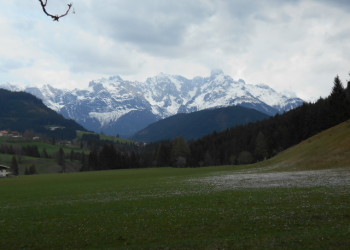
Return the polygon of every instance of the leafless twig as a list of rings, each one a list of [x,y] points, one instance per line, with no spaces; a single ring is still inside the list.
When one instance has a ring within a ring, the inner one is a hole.
[[[43,11],[45,14],[53,19],[53,21],[59,21],[60,18],[66,16],[69,12],[73,4],[72,3],[68,4],[66,5],[68,5],[68,9],[67,10],[64,14],[60,15],[53,15],[48,13],[46,9],[47,1],[48,0],[44,0],[46,1],[44,3],[43,0],[39,0],[40,3],[42,7]]]

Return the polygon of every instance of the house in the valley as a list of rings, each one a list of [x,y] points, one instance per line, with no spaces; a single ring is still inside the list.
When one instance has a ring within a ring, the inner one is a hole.
[[[0,136],[6,136],[10,133],[6,130],[1,130],[0,132]]]
[[[9,172],[10,168],[9,167],[2,165],[0,165],[0,178],[2,177],[6,177],[11,173]]]

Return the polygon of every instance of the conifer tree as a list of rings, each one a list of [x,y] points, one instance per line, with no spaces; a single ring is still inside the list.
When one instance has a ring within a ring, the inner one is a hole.
[[[174,139],[171,153],[171,157],[173,165],[174,166],[178,167],[182,167],[186,166],[187,162],[187,157],[189,156],[190,152],[190,150],[186,141],[183,137],[179,137],[179,138]]]
[[[30,175],[37,174],[36,168],[35,165],[32,164],[30,167],[26,167],[25,170],[25,175]]]
[[[268,157],[268,146],[265,135],[260,131],[257,136],[255,142],[255,154],[258,160],[262,160]]]
[[[46,148],[43,148],[42,153],[42,157],[45,158],[49,158],[49,156],[46,150]]]
[[[171,146],[164,142],[161,142],[158,147],[155,154],[154,158],[154,162],[156,166],[169,166],[170,164],[170,160]]]
[[[81,167],[80,171],[86,171],[90,170],[88,168],[86,157],[84,153],[82,153],[81,158]]]
[[[57,161],[57,162],[61,167],[61,171],[62,173],[66,172],[66,166],[65,159],[65,155],[63,150],[61,146],[58,152]]]
[[[90,152],[88,158],[88,165],[87,169],[90,170],[100,170],[99,163],[99,158],[97,150],[94,150]]]
[[[37,174],[36,168],[34,164],[32,164],[29,168],[29,173],[30,175]]]
[[[254,160],[252,154],[248,151],[242,151],[239,155],[237,160],[239,164],[249,164],[253,163]]]
[[[347,103],[347,99],[345,90],[341,81],[337,75],[334,81],[334,85],[330,96],[329,97],[331,112],[331,116],[333,120],[334,118],[334,125],[344,121],[348,118]]]
[[[19,174],[19,168],[17,160],[15,156],[12,157],[11,166],[11,170],[13,175],[18,176]]]
[[[347,104],[346,102],[347,108],[347,113],[349,120],[350,118],[350,80],[348,80],[347,83],[347,88],[345,90],[346,94],[346,98]],[[350,73],[349,74],[350,76]]]

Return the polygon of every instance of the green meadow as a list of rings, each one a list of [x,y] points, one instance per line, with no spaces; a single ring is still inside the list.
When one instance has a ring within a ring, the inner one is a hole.
[[[0,249],[106,249],[110,248],[133,249],[262,249],[270,248],[283,249],[347,249],[350,245],[350,177],[335,184],[313,185],[312,180],[305,180],[304,185],[289,187],[283,186],[283,179],[280,186],[258,186],[247,183],[236,187],[219,180],[229,175],[252,175],[252,168],[248,171],[240,170],[235,171],[234,167],[221,167],[219,168],[179,169],[166,168],[91,172],[79,173],[24,176],[0,180],[0,206],[1,212]],[[345,173],[349,176],[349,169],[342,169],[341,176]]]
[[[72,151],[77,152],[87,152],[87,150],[84,150],[75,145],[54,145],[51,143],[40,141],[36,141],[28,140],[20,138],[13,138],[15,139],[4,137],[0,137],[0,144],[12,145],[14,148],[19,147],[32,146],[36,146],[38,149],[40,153],[44,150],[50,155],[56,154],[61,147],[64,151],[64,152],[68,154]]]
[[[325,131],[265,162],[248,166],[233,166],[198,168],[160,168],[56,174],[46,174],[5,178],[0,179],[0,226],[0,249],[349,249],[350,243],[350,162],[347,156],[349,152],[349,123],[344,123],[330,130]]]
[[[21,151],[17,149],[28,146],[33,146],[37,147],[39,153],[43,154],[44,150],[48,154],[50,158],[46,158],[42,156],[41,158],[27,156],[19,154],[16,154],[16,157],[19,164],[19,171],[22,176],[25,172],[25,169],[33,165],[35,166],[37,172],[41,174],[53,173],[57,173],[61,171],[62,167],[57,163],[57,158],[56,156],[61,147],[66,155],[68,155],[72,152],[77,153],[84,153],[88,155],[89,151],[85,149],[81,149],[78,145],[54,145],[51,143],[40,141],[34,141],[21,138],[14,138],[0,137],[0,145],[8,145],[12,146],[16,151]],[[75,161],[66,160],[66,172],[74,172],[78,171],[81,167],[81,162],[74,160]],[[13,155],[9,154],[4,154],[0,153],[0,164],[3,164],[7,166],[11,166]]]

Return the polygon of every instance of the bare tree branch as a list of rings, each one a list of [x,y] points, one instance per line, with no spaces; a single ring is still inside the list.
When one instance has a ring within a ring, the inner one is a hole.
[[[53,15],[48,13],[46,9],[47,1],[48,0],[44,0],[46,1],[44,3],[43,0],[39,0],[40,3],[44,13],[48,16],[52,18],[54,22],[55,21],[59,21],[60,18],[66,16],[69,12],[73,4],[72,3],[68,4],[66,5],[68,5],[68,9],[67,10],[64,14],[60,15]]]

